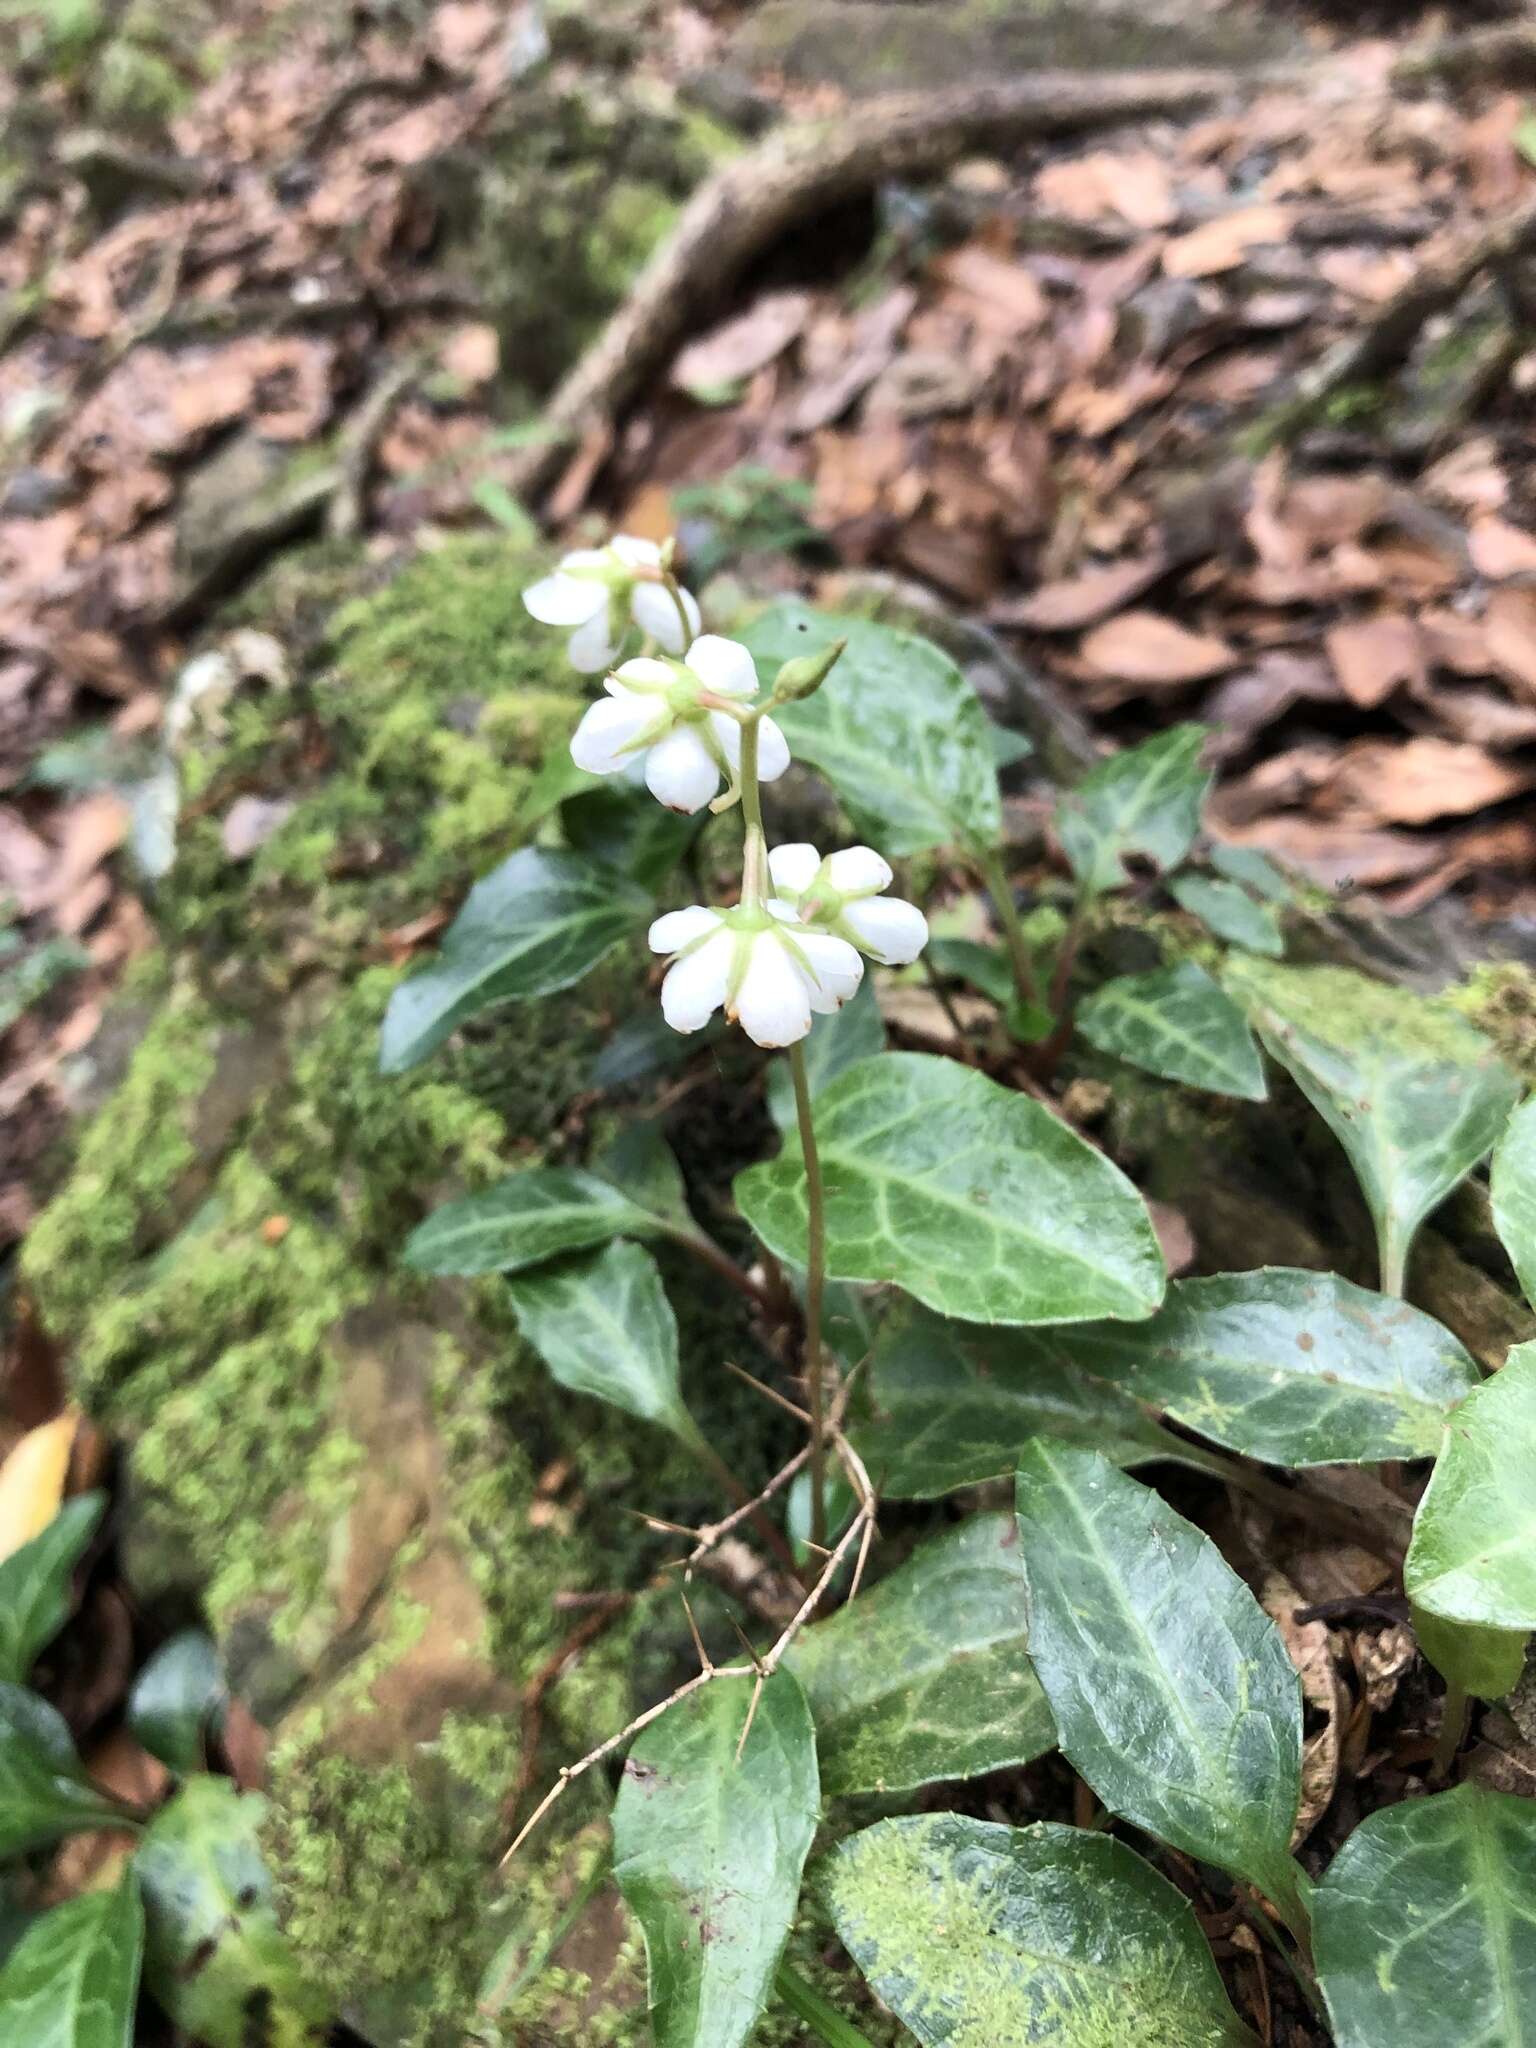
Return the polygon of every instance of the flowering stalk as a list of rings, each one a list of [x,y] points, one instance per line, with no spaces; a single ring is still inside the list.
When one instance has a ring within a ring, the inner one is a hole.
[[[816,1141],[808,1076],[802,1043],[797,1043],[789,1050],[807,1193],[807,1262],[805,1368],[810,1420],[810,1449],[809,1472],[812,1544],[824,1550],[827,1538],[824,1487],[825,1419],[822,1350],[822,1309],[825,1278],[825,1220],[823,1183]]]
[[[807,1264],[805,1363],[808,1403],[812,1543],[826,1550],[825,1449],[828,1439],[822,1318],[827,1266],[825,1199],[803,1043],[816,1015],[830,1015],[859,991],[866,957],[890,967],[915,962],[929,935],[920,909],[884,894],[894,878],[888,861],[868,846],[842,849],[826,857],[804,842],[769,849],[762,815],[761,784],[786,772],[790,757],[786,738],[769,713],[818,690],[845,649],[842,640],[783,664],[766,699],[760,699],[756,665],[747,647],[701,630],[700,608],[672,573],[672,547],[619,535],[606,549],[575,551],[524,597],[535,618],[574,629],[569,652],[577,667],[609,666],[630,626],[642,630],[647,651],[612,668],[572,739],[575,764],[593,774],[639,777],[662,804],[688,814],[742,805],[743,861],[738,903],[727,909],[698,904],[659,915],[649,930],[651,948],[670,957],[660,996],[665,1020],[680,1032],[698,1031],[719,1008],[762,1047],[789,1049],[806,1186]]]

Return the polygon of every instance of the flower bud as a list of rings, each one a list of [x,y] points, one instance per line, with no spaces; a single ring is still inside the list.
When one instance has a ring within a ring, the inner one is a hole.
[[[821,685],[846,648],[847,639],[838,639],[820,652],[793,658],[782,665],[775,680],[770,701],[776,704],[797,701],[811,696]]]

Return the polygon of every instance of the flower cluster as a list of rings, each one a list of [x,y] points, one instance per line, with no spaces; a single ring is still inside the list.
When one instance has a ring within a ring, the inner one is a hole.
[[[764,703],[753,657],[741,644],[703,631],[699,605],[671,574],[669,549],[623,534],[602,549],[568,552],[553,573],[523,592],[527,610],[544,624],[571,627],[568,655],[583,674],[606,670],[605,695],[586,710],[572,740],[574,763],[593,774],[642,773],[648,790],[663,804],[685,814],[742,802],[746,823],[741,901],[726,910],[699,905],[661,915],[649,929],[650,948],[671,959],[660,991],[664,1017],[680,1033],[698,1031],[719,1008],[763,1047],[785,1047],[805,1038],[815,1015],[832,1013],[859,990],[866,956],[888,967],[913,962],[927,940],[927,923],[917,907],[886,895],[893,870],[873,848],[854,847],[823,856],[803,842],[768,850],[761,826],[757,787],[785,773],[791,753],[768,708],[817,688],[831,660],[789,663]],[[640,651],[614,666],[632,627],[644,638]]]

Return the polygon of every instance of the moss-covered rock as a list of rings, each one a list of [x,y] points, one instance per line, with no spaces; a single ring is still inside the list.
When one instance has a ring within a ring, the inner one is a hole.
[[[415,181],[422,200],[436,212],[455,267],[469,270],[495,312],[512,404],[531,402],[555,383],[621,298],[631,278],[671,225],[683,200],[737,142],[730,131],[639,74],[621,47],[606,50],[611,69],[585,63],[578,72],[558,63],[523,85],[473,147],[451,150],[423,165]]]
[[[272,1732],[270,1854],[287,1922],[309,1968],[376,2042],[459,2041],[492,1950],[547,1927],[580,1872],[564,1847],[607,1803],[601,1773],[580,1784],[502,1889],[493,1875],[511,1800],[625,1720],[637,1692],[663,1690],[686,1640],[680,1611],[647,1588],[656,1553],[623,1501],[693,1522],[715,1505],[686,1456],[597,1405],[561,1394],[518,1337],[500,1283],[429,1283],[398,1268],[402,1238],[443,1191],[483,1185],[525,1158],[581,1156],[584,1137],[569,1114],[615,1021],[639,995],[639,957],[620,957],[573,995],[500,1012],[406,1076],[378,1076],[377,1030],[416,921],[446,909],[522,835],[532,777],[578,716],[582,686],[518,601],[530,564],[501,540],[454,542],[390,578],[332,549],[288,563],[239,609],[284,645],[288,680],[237,689],[183,747],[177,857],[156,902],[165,944],[151,980],[160,998],[115,1094],[81,1134],[72,1171],[27,1242],[26,1278],[47,1323],[69,1346],[78,1396],[127,1447],[125,1557],[141,1601],[203,1600],[241,1694]],[[582,1982],[595,1962],[545,1973],[509,2007],[531,2041],[550,2012],[583,2012],[583,2040],[626,2042],[639,1989],[626,1924],[615,1920],[597,1991]],[[710,1411],[705,1368],[745,1338],[736,1310],[681,1264],[670,1270],[692,1390]],[[224,851],[222,819],[251,794],[293,804],[281,827],[246,860]],[[588,1595],[633,1596],[554,1684],[547,1682]],[[524,1755],[527,1686],[544,1672],[534,1751]],[[714,1418],[723,1444],[742,1426],[735,1394]]]

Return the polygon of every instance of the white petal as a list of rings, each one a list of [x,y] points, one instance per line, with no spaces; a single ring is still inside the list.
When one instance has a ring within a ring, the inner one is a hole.
[[[758,773],[760,782],[770,782],[779,778],[789,767],[791,759],[788,743],[777,724],[770,717],[764,716],[759,723]]]
[[[616,695],[621,687],[653,693],[658,690],[668,689],[676,679],[674,670],[666,663],[651,657],[636,657],[624,662],[606,682],[605,687]]]
[[[696,812],[713,799],[720,787],[720,772],[698,732],[689,726],[676,726],[649,752],[646,765],[646,782],[653,795],[670,809],[688,813]]]
[[[661,1000],[665,1021],[675,1030],[686,1033],[698,1030],[725,1000],[738,934],[725,927],[695,952],[673,962],[662,983]]]
[[[839,850],[830,856],[828,867],[829,879],[834,890],[845,895],[868,895],[888,889],[893,879],[893,872],[889,864],[875,850],[862,846]]]
[[[741,747],[741,729],[736,720],[726,713],[710,712],[707,717],[710,728],[727,762],[733,771],[739,770]]]
[[[860,945],[878,961],[886,965],[905,965],[915,960],[928,939],[928,925],[923,913],[914,905],[890,897],[872,897],[845,904],[841,921],[852,930]]]
[[[526,589],[522,594],[525,608],[538,622],[554,626],[575,626],[584,623],[595,613],[607,607],[608,591],[598,580],[568,575],[558,571]]]
[[[776,887],[797,895],[809,887],[820,866],[821,858],[814,845],[804,842],[781,845],[771,850],[769,856],[769,872]]]
[[[685,657],[686,664],[705,686],[721,695],[736,698],[751,698],[757,691],[757,674],[752,656],[741,644],[715,634],[706,634],[693,640]]]
[[[631,757],[628,750],[639,740],[656,717],[657,707],[650,701],[627,694],[604,697],[587,708],[571,740],[571,756],[577,766],[593,774],[611,774],[623,768]]]
[[[663,914],[651,924],[648,935],[648,943],[651,951],[662,954],[676,953],[693,941],[716,929],[720,924],[720,914],[707,906],[696,905]]]
[[[661,552],[658,544],[650,540],[625,534],[614,535],[609,545],[610,552],[626,567],[635,568],[643,567],[655,568],[660,566]]]
[[[730,1012],[759,1046],[784,1047],[804,1037],[810,1029],[812,1011],[806,978],[771,932],[754,938],[746,971]]]
[[[681,655],[685,646],[698,630],[700,615],[697,603],[687,591],[680,592],[684,612],[689,622],[685,635],[676,602],[663,584],[652,582],[635,584],[630,597],[631,615],[641,631],[650,635],[669,653]]]
[[[834,935],[801,929],[795,935],[795,943],[810,962],[817,984],[810,997],[814,1009],[826,1013],[833,1012],[857,992],[863,975],[863,961],[855,947]]]
[[[609,668],[618,650],[612,638],[610,606],[606,603],[571,634],[567,643],[567,654],[574,668],[581,674],[597,674]]]

